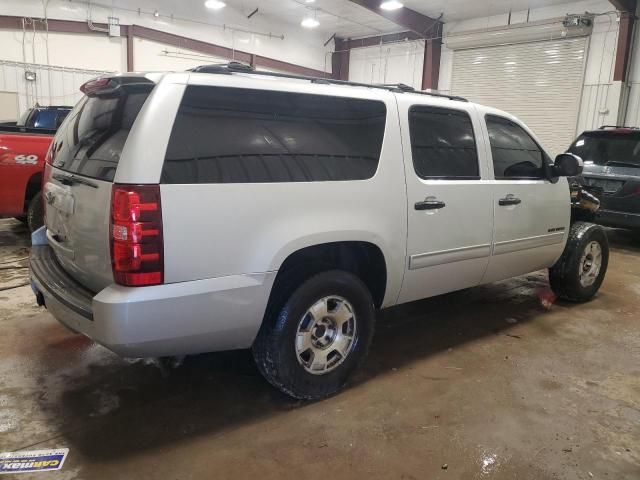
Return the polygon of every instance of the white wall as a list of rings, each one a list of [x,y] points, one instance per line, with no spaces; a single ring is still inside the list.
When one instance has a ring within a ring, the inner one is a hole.
[[[205,55],[201,53],[166,45],[161,43],[139,38],[134,38],[134,69],[138,71],[160,71],[173,70],[177,71],[189,69],[202,64],[211,63],[222,63],[228,60],[222,58]]]
[[[59,33],[49,33],[47,42],[47,35],[38,31],[34,35],[33,31],[26,31],[0,30],[0,60],[44,64],[73,68],[93,69],[107,71],[119,71],[126,67],[126,44],[125,39],[120,37],[114,38],[99,36]]]
[[[618,120],[621,88],[620,82],[613,82],[613,69],[615,60],[618,31],[618,24],[616,14],[596,16],[588,48],[582,97],[576,132],[597,127],[603,124],[616,124]],[[605,13],[614,9],[607,0],[594,0],[569,3],[531,10],[528,17],[530,22],[562,17],[568,13]],[[508,14],[486,17],[445,24],[444,30],[445,42],[446,36],[470,30],[477,30],[508,25]],[[440,70],[439,89],[448,93],[451,88],[452,65],[454,52],[443,45]],[[527,11],[512,12],[511,24],[527,22]],[[636,77],[640,82],[640,74]]]
[[[0,91],[18,94],[19,106],[21,111],[37,102],[41,104],[74,104],[79,94],[78,88],[85,81],[101,72],[125,71],[127,66],[126,37],[109,37],[106,33],[88,34],[47,33],[32,28],[28,21],[24,30],[0,29],[0,62],[3,75],[0,79]],[[155,17],[149,13],[161,7],[159,1],[137,0],[136,9],[139,5],[143,13],[128,11],[120,0],[108,0],[115,7],[106,9],[97,6],[101,0],[92,1],[91,19],[95,23],[106,23],[108,15],[118,17],[122,25],[139,25],[318,70],[331,70],[330,55],[332,44],[324,48],[324,34],[269,21],[257,15],[251,22],[242,14],[228,7],[216,13],[207,10],[201,1],[190,4],[184,16],[195,21],[172,19],[165,16]],[[139,71],[154,70],[184,70],[201,64],[225,62],[230,59],[213,57],[147,40],[134,38],[134,69]],[[46,15],[51,19],[86,21],[88,14],[87,3],[80,0],[49,0]],[[42,0],[0,0],[0,15],[5,15],[44,18],[45,14]],[[23,78],[25,69],[36,71],[38,80],[30,83]],[[185,4],[178,2],[165,2],[164,7],[185,10]]]
[[[18,115],[28,108],[36,104],[45,105],[74,105],[82,95],[79,89],[82,84],[105,72],[80,69],[76,69],[7,61],[0,60],[0,91],[16,93],[18,102]],[[0,115],[1,120],[17,120],[15,111],[2,109]],[[25,71],[36,73],[36,81],[30,81],[25,79]]]
[[[355,48],[350,51],[349,80],[364,83],[404,83],[417,89],[421,88],[424,54],[424,41],[407,41],[397,43],[361,48]]]
[[[117,7],[121,2],[111,0],[103,3],[115,4],[115,8],[103,8],[96,6],[100,1],[93,2],[91,16],[94,23],[106,23],[108,15],[118,17],[121,24],[134,24],[167,32],[319,70],[330,70],[330,58],[325,54],[331,50],[332,44],[324,47],[325,35],[320,32],[306,30],[295,26],[288,26],[280,22],[272,21],[258,15],[251,20],[229,7],[216,12],[206,9],[202,2],[190,2],[186,13],[186,4],[179,2],[170,2],[172,9],[183,10],[183,17],[193,18],[194,21],[165,17],[166,10],[157,18],[150,14],[158,7],[158,3],[150,0],[138,0],[136,7],[140,7],[143,14]],[[102,53],[107,49],[108,70],[113,64],[111,46],[97,46],[87,38],[104,43],[115,43],[105,36],[85,36],[81,41],[73,40],[71,44],[62,40],[48,51],[58,50],[61,54],[55,60],[63,60],[84,67],[101,61]],[[87,20],[87,4],[81,1],[49,0],[47,14],[49,18],[82,21]],[[1,0],[0,5],[0,15],[44,17],[43,2],[39,0]],[[4,43],[0,53],[0,59],[11,58],[22,61],[21,31],[11,44],[11,52],[5,52]],[[121,54],[116,71],[126,68],[126,55],[123,47]],[[35,42],[43,51],[42,39]],[[104,64],[99,67],[107,69]],[[284,39],[276,38],[283,35]],[[123,39],[114,41],[120,43]],[[147,60],[141,59],[142,64]]]

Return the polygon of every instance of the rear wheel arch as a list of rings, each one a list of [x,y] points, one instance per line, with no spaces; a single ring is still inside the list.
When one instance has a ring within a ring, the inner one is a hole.
[[[41,190],[42,186],[43,175],[41,171],[32,175],[29,179],[25,187],[24,206],[25,213],[26,212],[31,201]]]
[[[385,256],[381,248],[376,244],[365,241],[337,241],[312,245],[301,248],[289,254],[280,265],[271,292],[265,317],[274,309],[279,309],[295,289],[304,281],[321,272],[331,270],[344,270],[357,276],[366,286],[370,292],[376,308],[380,308],[383,303],[386,292],[388,272]]]

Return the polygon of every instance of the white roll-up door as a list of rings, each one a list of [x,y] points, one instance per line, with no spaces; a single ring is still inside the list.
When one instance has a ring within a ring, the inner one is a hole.
[[[463,96],[472,101],[509,112],[524,121],[536,134],[550,153],[555,154],[565,151],[575,137],[584,73],[584,66],[588,37],[575,38],[458,50],[454,51],[452,82],[451,89],[453,94]]]

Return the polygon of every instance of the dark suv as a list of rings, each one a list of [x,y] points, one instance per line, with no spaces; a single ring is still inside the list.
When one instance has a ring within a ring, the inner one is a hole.
[[[615,227],[640,230],[640,129],[636,128],[604,126],[597,130],[583,132],[569,148],[569,152],[579,156],[585,161],[582,180],[586,186],[596,191],[601,202],[596,221],[604,225]]]

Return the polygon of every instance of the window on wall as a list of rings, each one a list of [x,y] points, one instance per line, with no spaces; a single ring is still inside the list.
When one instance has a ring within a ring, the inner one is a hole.
[[[350,98],[260,90],[203,86],[189,86],[186,90],[171,133],[161,179],[162,183],[240,183],[307,182],[349,180],[363,180],[373,177],[377,169],[381,152],[386,118],[386,108],[383,102]]]
[[[540,179],[545,177],[544,163],[546,156],[537,144],[523,128],[506,118],[487,114],[486,119],[492,153],[495,179]]]
[[[410,136],[414,168],[418,176],[424,179],[479,179],[479,171],[477,150],[471,120],[467,113],[455,110],[422,106],[412,106],[409,112],[409,118]]]

